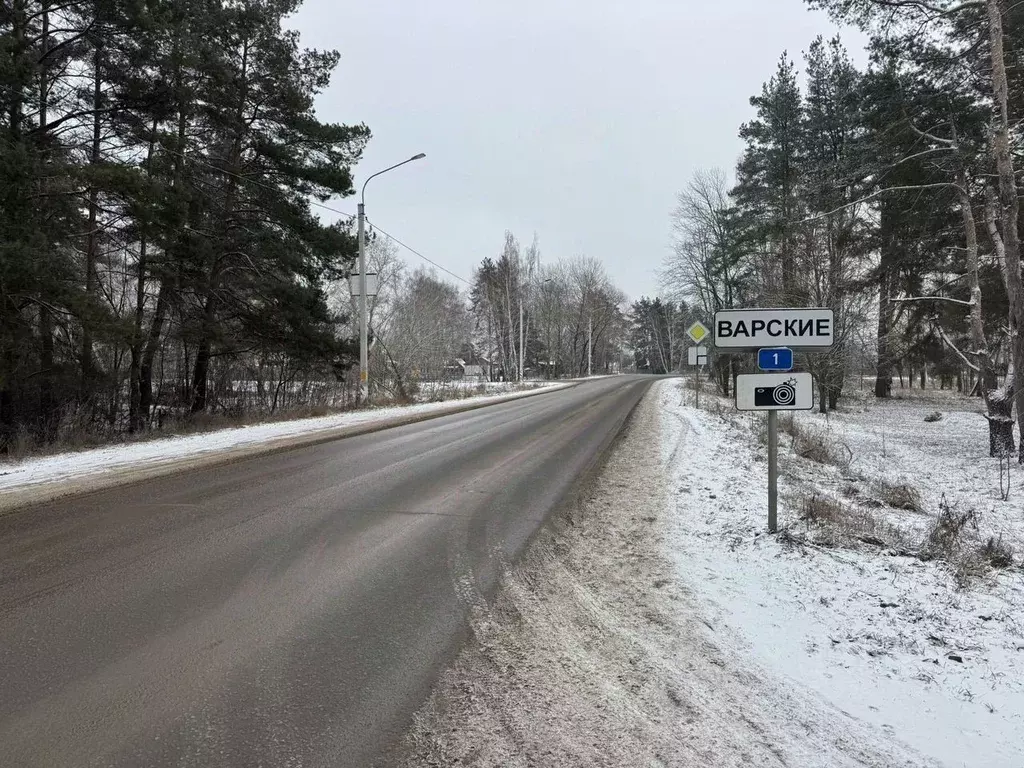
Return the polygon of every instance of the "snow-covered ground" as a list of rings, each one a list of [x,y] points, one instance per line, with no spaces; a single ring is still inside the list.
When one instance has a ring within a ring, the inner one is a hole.
[[[522,388],[518,382],[505,382],[499,381],[491,382],[474,379],[463,379],[461,380],[429,381],[425,380],[417,382],[418,390],[415,396],[418,401],[428,402],[435,398],[442,397],[446,398],[475,396],[489,394],[499,394],[517,391]],[[533,382],[537,384],[549,384],[552,382]]]
[[[880,729],[882,742],[904,743],[943,766],[1015,767],[1024,765],[1024,610],[1024,470],[1013,461],[1009,501],[1000,498],[998,462],[987,457],[987,426],[974,401],[931,393],[880,404],[862,400],[838,415],[801,415],[796,423],[823,431],[850,464],[840,469],[793,456],[788,436],[781,439],[781,523],[790,535],[766,536],[766,466],[760,438],[762,416],[739,415],[724,401],[712,401],[715,413],[693,407],[692,394],[677,382],[664,382],[657,391],[662,414],[662,452],[669,467],[671,532],[668,542],[679,576],[694,592],[722,650],[755,663],[778,678],[780,686],[817,695],[856,722]],[[942,559],[925,562],[912,555],[935,522],[943,497],[953,509],[977,511],[977,530],[966,528],[969,547],[1000,536],[1015,549],[1013,567],[987,572],[963,589]],[[798,519],[804,502],[817,494],[849,510],[855,530],[889,537],[888,547],[820,537],[814,523]],[[879,479],[908,484],[921,491],[920,511],[890,509],[875,502]],[[924,417],[938,410],[943,418],[927,423]]]
[[[111,445],[101,448],[27,459],[15,462],[0,462],[0,500],[34,487],[55,485],[113,475],[129,470],[134,473],[147,469],[199,458],[307,437],[313,438],[340,430],[453,411],[476,405],[523,397],[535,393],[537,389],[570,386],[566,384],[538,384],[531,389],[512,391],[504,389],[496,393],[465,400],[443,401],[396,407],[387,407],[347,412],[323,417],[274,422],[187,435]]]
[[[517,565],[507,565],[499,594],[489,599],[478,592],[473,575],[453,563],[452,588],[466,601],[474,637],[417,716],[401,759],[387,765],[504,767],[549,766],[629,766],[829,768],[840,766],[908,767],[937,765],[907,746],[905,736],[833,704],[805,680],[791,679],[745,645],[741,631],[753,628],[742,620],[757,612],[735,615],[713,603],[704,583],[720,584],[730,579],[729,535],[719,530],[711,542],[681,532],[689,527],[713,535],[700,520],[722,507],[722,518],[731,517],[732,489],[724,480],[738,475],[731,454],[710,459],[725,431],[712,426],[715,418],[680,407],[675,381],[664,381],[645,398],[597,480],[533,542]],[[787,646],[784,634],[771,626],[787,619],[792,604],[762,597],[771,618],[756,637],[773,654],[799,659],[807,649]],[[754,559],[754,565],[769,574],[783,556],[780,544],[765,542],[775,560]],[[753,482],[736,479],[737,503],[753,505]],[[689,563],[691,546],[708,554]]]

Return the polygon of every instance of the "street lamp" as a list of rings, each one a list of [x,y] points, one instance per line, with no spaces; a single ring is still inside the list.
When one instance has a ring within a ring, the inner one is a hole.
[[[419,153],[413,157],[377,172],[368,177],[362,187],[360,201],[358,205],[358,224],[357,231],[359,270],[360,316],[360,402],[369,403],[368,370],[368,327],[365,252],[365,192],[366,186],[371,179],[408,163],[425,157],[425,153]]]

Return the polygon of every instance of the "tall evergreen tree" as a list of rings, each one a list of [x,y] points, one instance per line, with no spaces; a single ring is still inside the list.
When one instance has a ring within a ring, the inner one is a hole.
[[[214,362],[220,372],[258,355],[284,355],[324,374],[351,359],[351,342],[339,336],[342,320],[326,310],[325,285],[345,275],[354,259],[356,245],[347,225],[326,226],[313,214],[312,202],[352,193],[351,170],[370,134],[364,126],[329,125],[316,118],[312,100],[327,84],[338,54],[303,50],[283,21],[299,7],[299,0],[257,0],[233,4],[220,0],[14,0],[0,17],[0,106],[3,110],[0,186],[0,448],[24,431],[47,440],[70,414],[86,429],[144,428],[161,389],[165,401],[199,412],[209,407]]]
[[[797,248],[795,223],[798,218],[797,189],[801,161],[803,105],[795,67],[787,54],[783,54],[772,78],[764,85],[761,95],[751,98],[751,104],[757,111],[757,117],[740,128],[740,135],[747,145],[737,168],[737,182],[733,195],[743,215],[747,235],[766,266],[762,273],[769,277],[762,300],[781,305],[803,303],[797,286],[796,257]]]

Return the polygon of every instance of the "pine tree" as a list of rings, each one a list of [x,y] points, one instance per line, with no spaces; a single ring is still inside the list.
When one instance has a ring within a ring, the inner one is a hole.
[[[0,105],[3,109],[0,184],[0,450],[23,431],[49,440],[57,420],[73,416],[85,430],[143,429],[162,385],[167,403],[187,403],[196,413],[207,408],[213,366],[223,375],[233,364],[272,354],[323,373],[351,362],[353,343],[340,335],[343,320],[326,309],[325,286],[348,274],[356,247],[347,223],[324,226],[311,204],[352,193],[351,170],[370,134],[364,126],[329,125],[316,118],[312,99],[327,85],[338,54],[302,50],[282,22],[299,7],[297,0],[256,0],[242,4],[208,0],[14,0],[0,18]]]
[[[829,351],[809,357],[807,369],[815,375],[820,390],[819,405],[822,411],[836,407],[846,376],[849,339],[862,314],[852,285],[862,271],[867,250],[867,241],[863,218],[855,202],[861,191],[857,173],[863,152],[863,123],[860,108],[860,76],[838,37],[827,42],[819,36],[811,45],[806,55],[807,83],[801,134],[801,163],[799,186],[800,209],[807,215],[799,227],[801,241],[804,245],[801,262],[804,290],[810,304],[832,308],[835,317],[836,343]]]
[[[764,85],[761,95],[750,99],[750,103],[757,111],[757,118],[741,127],[740,134],[747,146],[737,168],[737,182],[733,195],[742,214],[748,239],[755,244],[766,264],[764,275],[768,279],[762,300],[776,305],[799,305],[803,301],[797,286],[796,257],[796,222],[798,218],[797,190],[801,161],[803,105],[794,64],[784,52],[772,78]]]

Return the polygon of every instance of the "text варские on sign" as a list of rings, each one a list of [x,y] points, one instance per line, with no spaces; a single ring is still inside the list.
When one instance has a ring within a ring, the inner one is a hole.
[[[798,349],[818,349],[831,347],[834,342],[834,311],[826,308],[787,308],[783,309],[760,309],[722,310],[715,314],[714,343],[716,348],[750,350],[767,347],[786,347]]]

